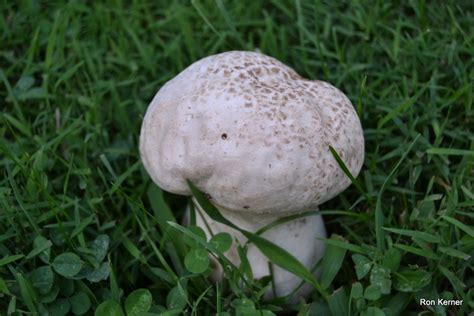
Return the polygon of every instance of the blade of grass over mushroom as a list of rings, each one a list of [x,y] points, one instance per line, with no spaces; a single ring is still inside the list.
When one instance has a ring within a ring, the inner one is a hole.
[[[243,235],[248,239],[271,261],[275,264],[299,277],[304,280],[313,285],[316,290],[321,294],[324,299],[327,299],[328,295],[315,278],[313,274],[299,261],[295,257],[285,250],[266,239],[263,238],[257,235],[244,230],[240,230]]]
[[[209,234],[213,237],[215,234],[214,230],[211,227],[208,220],[203,216],[203,212],[201,211],[199,207],[193,207],[195,206],[195,202],[191,201],[193,200],[191,198],[190,205],[189,213],[190,221],[191,225],[195,225],[196,221],[196,214],[199,214],[203,221],[203,227],[204,227],[208,230]]]
[[[358,180],[354,178],[354,177],[343,161],[340,157],[335,149],[331,146],[329,146],[329,149],[338,164],[343,171],[350,180],[361,194],[363,194],[366,199],[366,200],[370,202],[370,199],[367,193],[362,187],[362,186]]]
[[[417,141],[421,134],[417,134],[417,135],[413,141],[408,147],[402,155],[402,156],[386,178],[383,183],[378,194],[376,202],[375,213],[375,226],[377,246],[380,250],[384,250],[385,246],[385,234],[383,229],[384,221],[384,217],[382,207],[382,195],[389,183],[391,183],[402,162],[403,162]]]
[[[316,290],[326,299],[327,298],[327,294],[321,287],[311,272],[299,261],[295,257],[285,250],[271,242],[255,234],[249,232],[238,227],[225,218],[219,211],[205,196],[202,192],[189,181],[188,184],[194,197],[197,201],[202,209],[213,219],[219,222],[235,229],[239,231],[263,253],[271,262],[292,273],[304,280],[313,285]]]
[[[187,183],[191,190],[192,194],[198,203],[201,207],[212,219],[224,224],[235,229],[240,230],[240,229],[224,217],[219,211],[206,197],[204,193],[203,193],[188,180]]]
[[[300,218],[311,216],[324,215],[342,215],[356,217],[360,215],[353,212],[344,211],[340,210],[319,210],[317,211],[310,211],[284,217],[276,220],[266,225],[255,232],[256,235],[260,235],[274,227],[281,225],[288,222],[296,220]]]

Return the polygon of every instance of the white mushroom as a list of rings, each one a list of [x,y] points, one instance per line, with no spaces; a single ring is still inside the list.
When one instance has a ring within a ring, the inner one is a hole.
[[[191,195],[186,180],[190,181],[209,196],[212,202],[226,218],[238,226],[252,232],[282,217],[316,209],[322,203],[332,198],[349,186],[350,181],[340,168],[329,150],[329,146],[334,147],[354,177],[359,173],[364,159],[364,140],[360,121],[349,99],[339,90],[326,82],[302,79],[295,71],[273,58],[254,52],[233,51],[207,57],[194,63],[164,85],[154,97],[145,115],[140,136],[140,152],[145,167],[154,182],[164,190],[178,194]],[[317,238],[326,237],[322,216],[308,216],[274,227],[264,233],[264,237],[290,252],[309,269],[324,255],[324,243]],[[277,296],[287,295],[302,282],[298,277],[278,267],[274,267],[273,276]],[[268,260],[255,246],[249,246],[248,258],[255,277],[259,278],[270,274]],[[209,234],[205,220],[213,233],[228,232],[242,244],[247,240],[240,233],[209,218],[204,212],[197,216],[197,224]],[[235,246],[226,253],[229,260],[238,265],[239,258]],[[307,295],[309,287],[303,287],[298,294]],[[219,278],[222,272],[217,269],[215,275]]]

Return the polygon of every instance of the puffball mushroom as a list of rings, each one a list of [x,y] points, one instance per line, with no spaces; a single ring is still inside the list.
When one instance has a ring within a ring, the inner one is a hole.
[[[190,195],[187,179],[209,196],[210,200],[228,220],[243,229],[254,232],[280,218],[316,209],[322,203],[332,198],[347,188],[350,182],[330,152],[329,145],[334,148],[354,176],[359,173],[364,159],[364,140],[360,121],[349,99],[338,89],[326,82],[307,80],[298,75],[294,70],[273,58],[256,52],[232,51],[207,57],[195,62],[163,86],[154,97],[144,117],[140,138],[140,154],[145,167],[154,182],[164,190],[177,194]],[[322,216],[306,216],[274,227],[265,232],[262,236],[288,251],[310,270],[324,254],[324,244],[320,239],[326,236]],[[273,278],[275,293],[267,292],[267,297],[288,295],[301,284],[301,279],[274,265]],[[230,233],[238,243],[245,244],[246,238],[234,229],[213,220],[203,211],[197,213],[197,224],[209,235],[224,232]],[[255,279],[270,275],[268,259],[254,246],[249,245],[247,256]],[[238,266],[240,261],[235,244],[225,255]],[[296,292],[305,297],[311,289],[307,285]],[[216,279],[222,278],[222,268],[218,267],[214,273]]]

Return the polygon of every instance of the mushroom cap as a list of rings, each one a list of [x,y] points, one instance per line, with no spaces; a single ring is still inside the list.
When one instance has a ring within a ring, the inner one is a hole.
[[[256,52],[232,51],[207,57],[192,64],[160,89],[153,99],[144,117],[140,138],[140,153],[145,167],[154,182],[166,191],[184,195],[191,195],[186,180],[193,182],[199,189],[208,194],[215,205],[223,209],[242,212],[286,214],[310,210],[338,194],[350,185],[350,181],[340,168],[329,150],[331,144],[354,176],[359,173],[364,159],[364,139],[360,121],[349,99],[340,90],[325,82],[302,79],[295,71],[273,58]]]

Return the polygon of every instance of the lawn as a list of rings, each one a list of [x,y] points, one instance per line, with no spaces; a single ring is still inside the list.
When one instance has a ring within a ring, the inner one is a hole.
[[[474,7],[470,1],[349,1],[221,1],[116,1],[84,4],[78,1],[3,1],[0,5],[0,245],[0,315],[38,314],[43,315],[138,315],[140,310],[152,315],[273,315],[415,315],[420,314],[465,315],[474,310],[474,109],[473,105],[474,53]],[[355,185],[320,207],[328,229],[327,254],[318,267],[325,271],[310,298],[294,302],[289,297],[266,301],[260,296],[269,279],[252,280],[243,265],[229,270],[223,282],[213,284],[207,277],[211,268],[197,274],[192,265],[200,264],[189,254],[192,248],[212,249],[197,231],[180,226],[189,199],[162,191],[152,183],[141,163],[138,148],[139,131],[145,110],[157,90],[191,63],[206,56],[230,50],[258,50],[289,65],[305,78],[327,81],[344,91],[358,112],[364,131],[366,151],[364,165]],[[463,299],[462,306],[420,305],[421,299]]]

